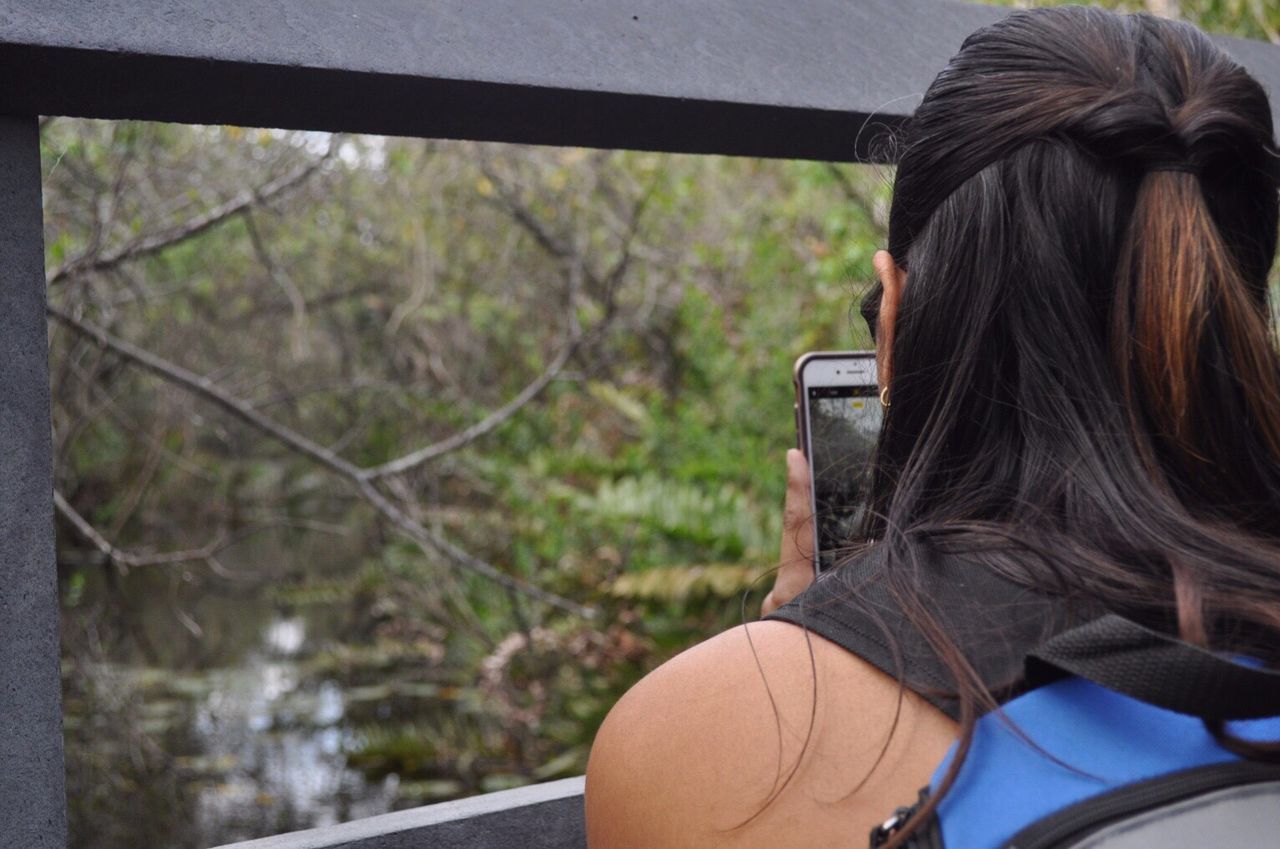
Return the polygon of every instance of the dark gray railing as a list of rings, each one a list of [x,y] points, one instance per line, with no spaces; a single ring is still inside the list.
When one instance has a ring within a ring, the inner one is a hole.
[[[51,444],[37,115],[274,127],[613,148],[845,161],[875,160],[878,131],[901,124],[967,33],[1006,14],[1007,9],[941,0],[543,0],[537,3],[485,0],[448,4],[401,0],[0,0],[0,117],[0,179],[0,619],[0,848],[61,849],[66,841],[56,581],[53,544]],[[580,778],[237,845],[239,849],[391,849],[395,847],[582,846]],[[1220,44],[1268,86],[1280,111],[1280,47],[1220,37]]]
[[[228,845],[219,849],[422,849],[440,847],[451,849],[562,849],[585,846],[582,800],[583,779],[579,777],[509,790],[372,817],[341,824]]]

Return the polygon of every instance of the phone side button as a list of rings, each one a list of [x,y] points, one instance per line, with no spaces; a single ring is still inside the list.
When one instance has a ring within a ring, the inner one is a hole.
[[[795,423],[796,441],[796,446],[798,450],[803,450],[802,436],[800,428],[799,408],[797,404],[793,404],[793,411]]]

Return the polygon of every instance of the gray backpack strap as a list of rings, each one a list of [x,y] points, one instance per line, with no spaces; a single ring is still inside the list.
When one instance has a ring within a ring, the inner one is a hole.
[[[1201,849],[1207,846],[1260,847],[1276,845],[1280,829],[1280,764],[1233,761],[1183,771],[1124,786],[1099,796],[1091,797],[1027,826],[1004,845],[1003,849]]]

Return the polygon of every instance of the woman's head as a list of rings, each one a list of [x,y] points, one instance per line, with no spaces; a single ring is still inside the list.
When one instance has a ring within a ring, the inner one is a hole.
[[[949,668],[962,713],[962,744],[941,789],[944,793],[964,757],[976,713],[998,701],[916,589],[917,564],[938,549],[964,553],[973,563],[1095,609],[1114,610],[1215,648],[1251,651],[1280,663],[1280,358],[1275,351],[1267,279],[1277,247],[1280,171],[1269,100],[1259,83],[1194,26],[1141,14],[1124,15],[1080,5],[1017,11],[971,35],[929,88],[902,134],[889,226],[888,256],[876,255],[881,283],[864,299],[863,312],[878,334],[891,399],[877,451],[865,536],[882,540],[885,586]],[[1233,742],[1241,752],[1258,756],[1267,748]]]
[[[1228,598],[1280,590],[1276,545],[1280,543],[1280,361],[1273,346],[1266,280],[1276,251],[1279,167],[1268,98],[1256,80],[1191,24],[1079,6],[1020,11],[973,34],[930,86],[903,135],[889,224],[889,253],[905,276],[892,329],[890,406],[879,448],[869,535],[916,535],[994,551],[1053,549],[1055,561],[1041,578],[1104,603],[1158,615]],[[1280,632],[1280,603],[1270,602],[1242,617]],[[883,294],[879,286],[864,301],[872,322]]]

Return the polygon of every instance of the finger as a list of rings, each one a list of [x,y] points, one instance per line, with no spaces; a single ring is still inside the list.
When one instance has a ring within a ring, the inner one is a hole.
[[[813,554],[813,535],[809,467],[803,453],[795,448],[787,451],[787,488],[784,506],[783,535],[780,559],[783,568],[796,561],[811,562]]]
[[[793,449],[787,452],[788,472],[779,568],[774,587],[762,604],[762,616],[793,599],[814,581],[812,561],[813,548],[812,513],[808,465],[801,451]]]

